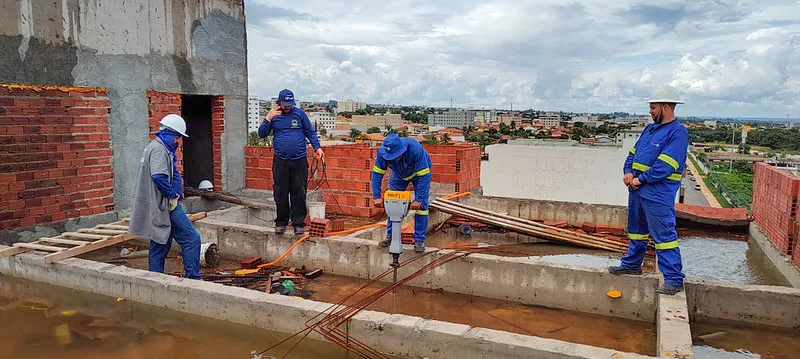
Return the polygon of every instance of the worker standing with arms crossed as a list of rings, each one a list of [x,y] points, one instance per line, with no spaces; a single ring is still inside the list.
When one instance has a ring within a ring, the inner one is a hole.
[[[308,117],[302,109],[296,107],[296,103],[292,91],[285,89],[279,92],[278,103],[269,113],[258,129],[259,138],[265,138],[274,133],[273,179],[274,183],[273,192],[277,213],[275,221],[275,234],[282,234],[286,231],[290,218],[296,235],[302,234],[306,231],[304,222],[307,215],[306,200],[308,176],[308,163],[306,151],[306,138],[311,143],[317,158],[323,158],[324,154],[319,142],[317,134]]]
[[[664,278],[664,283],[656,290],[660,293],[672,295],[682,291],[684,278],[676,228],[676,218],[674,205],[677,192],[680,188],[686,160],[689,137],[686,127],[676,120],[674,112],[676,104],[680,104],[677,90],[670,86],[661,86],[654,90],[649,101],[650,114],[654,122],[646,127],[625,161],[623,182],[629,189],[628,228],[629,246],[627,254],[622,258],[620,266],[608,267],[611,274],[642,274],[641,267],[648,244],[648,237],[652,236],[654,240],[659,270]]]
[[[175,114],[168,114],[160,122],[161,127],[156,137],[146,146],[137,172],[133,203],[131,211],[129,232],[151,239],[148,257],[149,271],[163,273],[167,254],[170,250],[173,239],[180,245],[186,278],[200,279],[200,236],[192,224],[179,201],[183,198],[183,181],[177,167],[176,151],[182,136],[187,137],[185,120],[180,116]]]
[[[410,138],[403,138],[394,133],[386,137],[378,151],[371,177],[374,205],[379,208],[383,208],[382,187],[382,179],[389,167],[392,171],[389,181],[389,190],[403,191],[407,189],[409,183],[413,183],[414,199],[409,208],[415,212],[414,223],[414,251],[419,253],[424,252],[425,248],[424,242],[428,224],[429,206],[429,195],[431,179],[431,173],[430,168],[432,163],[429,155],[418,141]],[[391,244],[392,223],[387,221],[387,238],[380,242],[380,247],[385,248]]]

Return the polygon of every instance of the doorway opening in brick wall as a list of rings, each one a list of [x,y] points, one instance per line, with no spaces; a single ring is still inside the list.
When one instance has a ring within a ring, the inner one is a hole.
[[[213,96],[191,95],[182,95],[181,115],[186,120],[187,130],[189,137],[184,139],[183,146],[183,167],[184,185],[196,188],[202,180],[210,180],[215,186],[219,186],[214,180],[214,168],[212,118],[212,102]]]

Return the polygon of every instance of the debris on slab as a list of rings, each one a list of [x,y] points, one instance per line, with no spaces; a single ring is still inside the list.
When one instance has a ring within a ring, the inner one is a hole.
[[[285,267],[275,266],[262,268],[255,273],[244,275],[236,275],[232,271],[208,273],[203,273],[203,280],[228,286],[240,287],[270,293],[278,293],[285,295],[300,296],[306,298],[310,297],[311,292],[303,288],[308,281],[315,279],[323,274],[323,270],[320,268],[312,270],[308,270],[304,267],[299,269],[295,267]],[[254,257],[243,261],[240,263],[243,269],[256,269],[262,258]]]

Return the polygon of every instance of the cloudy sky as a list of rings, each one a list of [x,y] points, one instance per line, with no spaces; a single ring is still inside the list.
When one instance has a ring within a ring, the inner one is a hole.
[[[452,100],[455,107],[528,109],[600,112],[622,111],[646,113],[646,99],[654,85],[669,84],[678,87],[687,104],[677,112],[681,115],[756,117],[800,117],[800,1],[699,0],[693,1],[596,0],[586,1],[537,0],[485,1],[459,0],[423,0],[344,1],[322,0],[282,1],[245,0],[248,44],[249,87],[251,95],[263,98],[275,97],[281,88],[291,88],[299,100],[358,99],[364,102],[445,106]]]

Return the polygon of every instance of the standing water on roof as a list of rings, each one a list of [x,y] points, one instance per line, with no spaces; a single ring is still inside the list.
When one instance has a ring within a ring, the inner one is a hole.
[[[6,277],[0,276],[0,338],[0,358],[111,358],[115,359],[140,358],[258,358],[257,353],[277,343],[288,335],[241,325],[189,315],[129,301]],[[335,344],[306,339],[286,357],[295,359],[328,358],[353,358]],[[266,359],[283,356],[296,341],[290,341],[288,345],[282,345],[274,352],[265,353],[261,358]]]
[[[756,244],[749,241],[746,234],[733,232],[706,231],[684,228],[678,228],[684,272],[688,277],[717,280],[743,284],[775,285],[788,286],[788,282],[771,266],[759,251]],[[470,235],[461,235],[456,227],[431,234],[425,242],[430,247],[447,247],[456,244],[504,244],[487,253],[505,256],[524,257],[560,264],[577,265],[600,268],[618,264],[622,254],[618,253],[559,244],[513,233],[494,233],[473,231]],[[644,271],[655,272],[655,264],[652,257],[646,259],[643,267]]]

